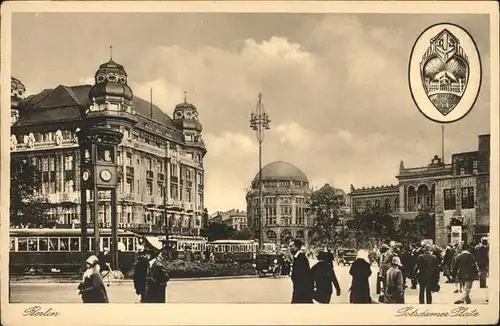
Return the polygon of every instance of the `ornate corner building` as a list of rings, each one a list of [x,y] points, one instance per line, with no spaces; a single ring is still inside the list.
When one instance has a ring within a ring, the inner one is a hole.
[[[122,130],[124,136],[117,153],[118,172],[117,203],[119,228],[149,232],[165,232],[165,214],[167,215],[170,234],[182,236],[198,236],[203,225],[204,201],[204,169],[203,160],[207,151],[202,136],[202,126],[199,120],[197,108],[186,100],[175,107],[172,119],[157,106],[134,95],[128,84],[128,77],[124,67],[111,60],[101,65],[95,74],[95,85],[60,86],[26,97],[26,87],[16,78],[11,78],[11,132],[10,145],[12,157],[22,157],[31,160],[38,168],[42,176],[42,185],[37,194],[47,199],[50,207],[48,214],[59,223],[58,227],[74,227],[80,220],[80,153],[76,133],[84,125],[84,117],[93,111],[106,111],[107,116],[119,115],[125,112],[132,115],[139,122],[129,130]],[[105,227],[111,223],[110,198],[106,198],[107,193],[103,192],[99,195],[104,203],[99,209],[98,221]],[[87,214],[91,217],[90,206]]]
[[[307,243],[312,225],[312,222],[306,213],[307,201],[312,193],[307,176],[298,168],[286,162],[278,161],[265,166],[261,169],[263,185],[263,204],[265,213],[263,217],[265,224],[263,225],[264,241],[284,245],[289,245],[290,238],[299,238],[303,240]],[[246,195],[247,206],[248,226],[254,232],[258,231],[260,226],[259,213],[259,174],[257,174],[252,182],[251,186]]]
[[[397,185],[356,189],[351,185],[351,203],[354,212],[361,212],[369,206],[385,205],[393,212],[395,217],[414,219],[418,214],[425,213],[430,214],[435,222],[435,242],[439,245],[445,245],[451,242],[451,226],[460,226],[462,241],[478,241],[483,237],[489,235],[490,218],[489,207],[490,141],[490,134],[478,136],[478,151],[452,154],[452,163],[446,164],[436,154],[431,160],[430,164],[423,167],[405,168],[404,163],[400,163],[399,174],[395,177],[400,181]]]

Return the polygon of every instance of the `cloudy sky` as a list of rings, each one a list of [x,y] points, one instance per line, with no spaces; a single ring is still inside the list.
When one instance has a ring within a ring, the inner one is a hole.
[[[437,22],[452,22],[466,28],[476,41],[483,64],[483,83],[475,107],[465,119],[447,126],[445,136],[445,155],[448,163],[452,153],[477,149],[477,134],[489,133],[489,100],[490,94],[488,17],[475,15],[398,15],[366,14],[359,15],[321,14],[223,14],[125,13],[116,14],[18,13],[13,15],[12,46],[12,74],[25,83],[28,93],[35,93],[45,88],[90,83],[98,66],[109,59],[109,46],[113,45],[113,60],[125,66],[129,76],[129,81],[136,95],[149,99],[149,87],[153,88],[154,103],[170,115],[175,105],[183,100],[183,91],[188,91],[188,100],[198,107],[208,151],[205,159],[206,175],[206,205],[210,212],[234,208],[245,209],[245,191],[258,169],[258,149],[255,135],[249,127],[250,112],[255,109],[258,93],[262,91],[265,107],[272,121],[264,143],[263,165],[280,159],[294,164],[307,174],[312,184],[318,187],[326,183],[348,190],[350,183],[357,187],[395,183],[400,160],[404,161],[406,167],[427,165],[433,155],[441,153],[441,126],[426,119],[414,105],[408,87],[408,61],[413,44],[423,30]]]

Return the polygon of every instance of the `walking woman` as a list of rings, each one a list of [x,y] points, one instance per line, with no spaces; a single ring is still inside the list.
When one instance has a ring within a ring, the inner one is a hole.
[[[340,286],[333,268],[333,264],[330,262],[329,255],[327,251],[319,251],[317,258],[318,261],[311,269],[313,275],[314,283],[315,288],[313,294],[313,299],[318,302],[324,304],[329,304],[330,302],[333,291],[332,283],[336,290],[337,296],[340,296],[341,292]]]
[[[107,293],[100,274],[100,270],[98,258],[94,254],[86,260],[86,265],[87,269],[84,273],[82,282],[78,285],[78,292],[82,297],[83,303],[109,303]]]
[[[352,281],[350,289],[350,296],[349,303],[357,303],[364,304],[371,303],[372,301],[370,294],[369,278],[372,273],[370,266],[368,255],[368,252],[364,250],[359,250],[357,256],[356,260],[352,264],[349,272],[352,277]]]

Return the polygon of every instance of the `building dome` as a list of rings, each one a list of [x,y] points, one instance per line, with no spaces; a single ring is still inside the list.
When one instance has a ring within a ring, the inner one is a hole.
[[[95,75],[95,84],[89,92],[89,97],[91,100],[95,98],[96,99],[108,97],[122,98],[128,101],[131,101],[133,97],[133,93],[127,82],[127,74],[123,66],[110,59],[108,62],[101,64]]]
[[[11,106],[17,108],[21,105],[21,102],[25,99],[25,95],[26,89],[22,82],[18,79],[13,77],[11,77]]]
[[[275,181],[286,180],[308,182],[307,176],[299,169],[293,165],[289,163],[282,161],[278,161],[269,164],[263,167],[261,171],[263,180],[277,180]],[[258,172],[253,181],[259,181],[259,174]]]
[[[203,128],[201,123],[199,122],[197,108],[192,104],[187,102],[186,98],[184,102],[176,105],[173,116],[174,118],[174,125],[181,129],[186,130],[193,130],[197,132],[202,132]]]

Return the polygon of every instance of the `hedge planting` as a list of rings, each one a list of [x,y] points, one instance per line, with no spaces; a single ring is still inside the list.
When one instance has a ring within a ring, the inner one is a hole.
[[[166,265],[170,278],[188,278],[211,277],[235,276],[254,275],[257,273],[251,263],[217,263],[195,262],[187,262],[178,260],[180,261],[169,261]],[[131,279],[133,276],[133,270],[128,275]]]

